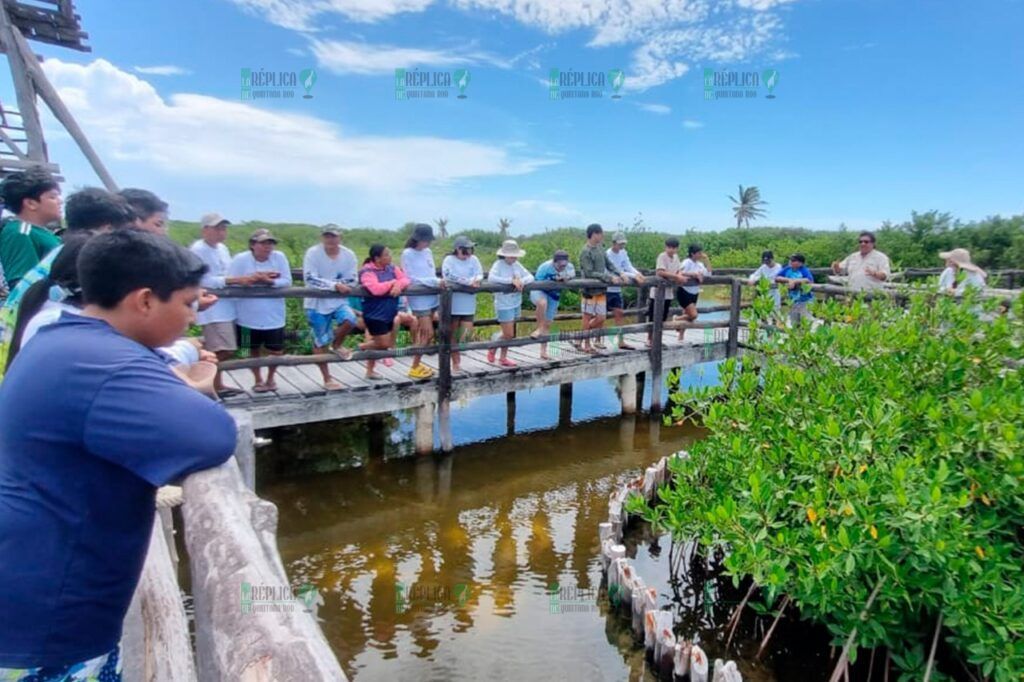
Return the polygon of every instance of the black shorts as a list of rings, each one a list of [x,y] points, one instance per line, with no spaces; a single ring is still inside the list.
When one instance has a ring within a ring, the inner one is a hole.
[[[284,349],[285,327],[273,329],[252,329],[240,326],[236,326],[236,331],[239,343],[239,348],[250,349],[248,350],[258,349],[262,347],[271,352],[282,352]]]
[[[364,323],[366,327],[366,331],[373,336],[382,336],[390,333],[393,330],[394,320],[383,320],[364,317]]]
[[[654,321],[655,299],[651,298],[649,300],[647,316],[648,321]],[[668,319],[671,300],[667,298],[664,302],[662,317],[662,322],[664,322]]]
[[[676,298],[680,306],[684,309],[690,305],[696,305],[698,300],[699,294],[691,294],[680,287],[677,289]]]
[[[624,309],[623,299],[620,292],[608,292],[606,299],[606,310],[609,311]]]

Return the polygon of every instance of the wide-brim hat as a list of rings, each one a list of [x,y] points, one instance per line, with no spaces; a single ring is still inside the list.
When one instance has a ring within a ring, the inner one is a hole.
[[[951,260],[963,269],[984,274],[984,270],[977,265],[971,262],[970,254],[967,249],[957,248],[947,252],[940,252],[939,257],[944,260]]]
[[[521,249],[515,240],[510,239],[504,241],[501,248],[496,251],[496,254],[501,257],[514,257],[519,258],[525,256],[526,254],[525,250]]]

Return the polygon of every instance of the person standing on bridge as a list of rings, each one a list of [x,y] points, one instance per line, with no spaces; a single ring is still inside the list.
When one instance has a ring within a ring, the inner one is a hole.
[[[475,243],[465,236],[461,235],[454,238],[452,254],[446,256],[442,264],[442,276],[446,283],[467,287],[478,288],[483,279],[483,270],[479,259],[474,255]],[[452,373],[459,373],[461,356],[457,349],[462,342],[471,337],[476,306],[476,293],[454,291],[451,297],[451,365]]]
[[[891,276],[891,266],[888,256],[875,248],[876,238],[873,232],[865,231],[860,233],[858,240],[859,250],[840,261],[832,262],[831,269],[835,275],[848,275],[848,288],[860,291],[880,288]]]
[[[530,299],[534,303],[536,311],[537,329],[531,334],[532,338],[547,337],[550,333],[550,327],[558,311],[561,289],[551,289],[539,290],[535,289],[530,292]],[[551,260],[546,261],[539,266],[535,275],[535,281],[555,281],[562,282],[570,280],[576,276],[575,270],[569,259],[568,253],[563,250],[556,250]],[[539,356],[543,360],[548,360],[547,343],[541,343]]]
[[[402,270],[392,264],[392,255],[388,248],[380,244],[375,244],[370,247],[368,256],[364,261],[359,280],[362,287],[372,294],[363,300],[363,317],[367,332],[373,336],[373,350],[387,350],[393,347],[395,342],[394,322],[399,310],[399,295],[411,282]],[[366,379],[379,380],[385,378],[375,372],[375,359],[368,359],[366,365]]]
[[[618,268],[608,257],[601,245],[604,238],[602,225],[594,223],[586,228],[587,243],[582,250],[579,259],[581,276],[586,279],[594,279],[611,284],[622,284],[621,273]],[[582,331],[587,332],[603,328],[607,313],[607,303],[606,288],[592,288],[582,290]],[[602,338],[597,338],[591,343],[590,337],[584,337],[580,347],[583,352],[593,354],[606,347]]]
[[[669,237],[664,240],[664,251],[657,256],[655,267],[655,275],[660,278],[671,283],[682,284],[689,280],[680,274],[681,263],[678,256],[679,240],[673,237]],[[670,286],[665,288],[663,296],[664,301],[662,313],[662,324],[668,319],[670,304],[674,297],[673,291],[674,287]],[[655,318],[655,305],[657,297],[657,288],[651,288],[649,296],[647,319],[652,323]],[[652,345],[653,330],[648,332],[648,346]]]
[[[284,335],[286,320],[286,307],[284,298],[239,298],[235,301],[237,329],[242,346],[250,349],[251,358],[259,358],[263,348],[269,356],[281,355],[284,351]],[[275,249],[277,240],[268,229],[257,229],[250,237],[248,250],[236,255],[229,266],[228,273],[230,277],[252,277],[252,286],[283,288],[291,286],[292,280],[290,265],[286,256]],[[273,392],[278,388],[275,381],[276,367],[271,365],[267,370],[267,380],[263,382],[260,367],[251,368],[254,378],[253,391],[257,393]]]
[[[424,223],[415,224],[412,234],[406,243],[401,258],[401,265],[412,284],[430,287],[438,287],[442,283],[438,278],[434,258],[430,246],[434,238],[432,227]],[[408,296],[412,319],[412,343],[416,346],[428,346],[434,335],[434,324],[439,303],[438,295]],[[412,360],[412,365],[408,374],[411,378],[424,380],[433,377],[434,371],[422,362],[422,355],[415,354]]]
[[[763,279],[769,281],[769,291],[773,301],[776,315],[781,308],[781,295],[776,280],[783,268],[782,265],[774,261],[774,255],[772,251],[768,250],[762,252],[761,265],[748,277],[748,285],[755,286]]]
[[[705,276],[711,274],[710,261],[699,244],[689,244],[688,249],[688,257],[681,262],[679,273],[683,278],[684,284],[677,289],[676,296],[682,310],[682,319],[691,322],[696,321],[698,317],[697,304],[700,292],[700,284]],[[678,337],[681,342],[685,333],[685,329],[680,328],[678,332]]]
[[[223,406],[191,389],[175,376],[154,349],[173,342],[193,320],[204,266],[193,254],[165,239],[136,230],[120,230],[94,237],[82,250],[79,272],[86,309],[43,328],[18,356],[0,391],[0,592],[6,620],[0,630],[0,680],[121,680],[120,642],[123,621],[141,574],[154,525],[156,488],[226,461],[234,450],[237,430]]]
[[[354,252],[341,244],[341,230],[337,225],[329,224],[321,229],[321,244],[312,246],[306,251],[303,261],[304,283],[309,287],[345,295],[349,294],[356,281],[358,263]],[[346,361],[351,358],[352,352],[343,345],[345,337],[355,329],[357,322],[356,315],[349,305],[347,298],[338,296],[329,298],[304,298],[304,308],[313,336],[314,354],[334,353]],[[342,385],[331,376],[327,362],[319,365],[324,387],[328,391],[341,389]]]
[[[940,253],[939,257],[945,260],[946,268],[941,275],[938,286],[940,293],[946,293],[961,296],[965,293],[967,289],[974,288],[980,290],[985,288],[987,275],[984,270],[972,262],[968,249],[957,248],[950,251]],[[959,275],[963,270],[963,277]]]
[[[624,232],[619,232],[614,235],[611,247],[606,251],[607,258],[620,270],[623,281],[631,281],[641,285],[644,281],[644,277],[632,264],[625,248],[627,238]],[[621,287],[609,287],[607,291],[607,308],[613,313],[615,326],[621,328],[624,324],[624,302]],[[624,336],[620,334],[618,347],[626,351],[635,349],[624,341]]]
[[[806,285],[814,284],[813,275],[806,266],[806,260],[803,254],[795,253],[790,257],[788,266],[782,270],[775,281],[786,286],[791,304],[789,318],[791,326],[798,326],[803,318],[814,322],[813,317],[808,310],[808,304],[814,300],[813,294]]]
[[[504,240],[503,246],[496,252],[498,259],[494,261],[488,275],[488,281],[498,284],[512,285],[514,292],[494,293],[494,304],[501,331],[501,338],[507,340],[515,339],[515,321],[521,314],[523,286],[533,281],[535,277],[517,260],[527,254],[514,240]],[[508,347],[501,347],[499,364],[506,367],[514,367],[516,363],[507,359]],[[495,349],[489,349],[487,355],[487,362],[494,364],[496,353]]]
[[[40,165],[23,171],[13,173],[6,177],[0,187],[4,206],[15,214],[0,227],[0,257],[8,289],[13,291],[23,276],[43,259],[47,254],[60,245],[61,240],[46,226],[60,222],[62,202],[60,188],[54,177]]]

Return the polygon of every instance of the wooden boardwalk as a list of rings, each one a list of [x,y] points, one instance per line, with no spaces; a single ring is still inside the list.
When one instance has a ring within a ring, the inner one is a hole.
[[[255,429],[362,416],[435,404],[438,394],[437,380],[415,380],[407,376],[412,358],[398,356],[390,368],[378,361],[375,370],[385,378],[381,382],[365,379],[365,365],[361,361],[329,363],[331,376],[346,387],[330,393],[323,388],[320,370],[316,365],[280,366],[276,374],[277,391],[263,394],[252,392],[253,376],[249,369],[236,369],[225,372],[225,385],[242,390],[242,394],[225,399],[225,406],[234,411],[244,411],[251,415]],[[611,337],[606,340],[607,349],[594,356],[580,352],[567,341],[551,342],[548,349],[549,361],[540,360],[538,344],[509,348],[508,355],[518,366],[509,368],[487,362],[485,349],[462,352],[462,372],[452,376],[452,400],[465,400],[481,396],[604,377],[634,375],[651,370],[650,353],[645,344],[646,338],[642,333],[626,334],[626,342],[637,350],[617,350]],[[687,329],[681,341],[675,332],[665,331],[661,364],[667,369],[725,358],[727,329]],[[436,370],[438,355],[424,357],[425,364]]]

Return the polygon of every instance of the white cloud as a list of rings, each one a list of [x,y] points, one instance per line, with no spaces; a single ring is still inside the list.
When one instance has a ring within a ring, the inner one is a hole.
[[[260,17],[285,28],[302,31],[317,31],[317,22],[313,21],[321,15],[338,14],[352,21],[367,23],[379,21],[403,12],[420,12],[430,5],[433,0],[231,0],[254,16]]]
[[[319,66],[339,74],[351,74],[368,75],[393,73],[396,68],[430,67],[443,69],[449,67],[482,63],[507,68],[508,62],[480,51],[451,51],[415,48],[405,48],[388,45],[331,40],[320,40],[312,39],[309,46],[317,60]]]
[[[170,65],[157,65],[153,66],[134,66],[133,71],[146,75],[172,76],[181,75],[190,75],[192,71],[178,66]]]
[[[84,66],[50,59],[43,64],[47,74],[101,155],[150,167],[178,177],[209,177],[251,181],[266,185],[304,185],[374,189],[451,184],[465,178],[526,174],[558,161],[553,157],[514,153],[511,148],[466,140],[423,136],[392,137],[346,134],[338,125],[309,115],[271,111],[254,105],[183,92],[165,99],[148,83],[100,59]]]
[[[581,211],[570,207],[562,203],[548,200],[528,199],[516,200],[510,204],[510,209],[518,214],[525,213],[535,216],[551,216],[561,218],[570,218],[579,217],[583,215]]]
[[[655,103],[636,103],[636,106],[642,110],[661,115],[666,115],[671,113],[671,108],[667,105]]]
[[[692,119],[685,119],[682,123],[683,127],[691,130],[698,129],[704,127],[704,123],[700,121]]]

